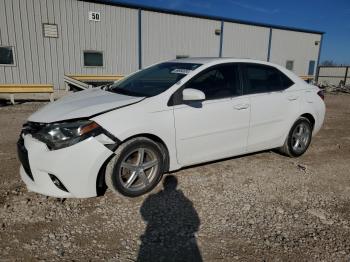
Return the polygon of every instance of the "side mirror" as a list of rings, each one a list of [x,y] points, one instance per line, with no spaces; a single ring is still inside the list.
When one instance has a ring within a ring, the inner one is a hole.
[[[201,91],[197,89],[187,88],[189,89],[184,89],[182,92],[183,97],[183,101],[204,101],[205,99],[205,94]]]

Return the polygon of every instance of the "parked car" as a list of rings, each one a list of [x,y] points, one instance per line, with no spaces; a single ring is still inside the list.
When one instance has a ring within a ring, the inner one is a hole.
[[[64,198],[69,197],[92,197],[100,194],[105,186],[126,196],[133,197],[139,196],[153,189],[158,183],[165,172],[174,171],[186,166],[264,150],[277,148],[287,156],[297,157],[306,152],[313,135],[319,131],[324,120],[325,110],[322,91],[317,87],[306,83],[293,73],[282,67],[266,62],[244,59],[212,58],[187,58],[160,63],[139,71],[107,87],[92,89],[75,93],[48,105],[31,115],[23,127],[18,144],[18,154],[22,163],[20,174],[28,189],[46,195]]]

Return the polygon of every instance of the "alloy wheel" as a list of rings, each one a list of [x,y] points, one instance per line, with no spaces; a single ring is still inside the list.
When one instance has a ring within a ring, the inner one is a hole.
[[[291,145],[292,143],[292,148],[295,153],[300,153],[305,151],[309,143],[311,135],[311,131],[309,127],[306,123],[302,122],[298,124],[293,131],[292,136]]]
[[[147,148],[138,148],[128,154],[121,162],[119,173],[120,180],[123,187],[128,190],[133,191],[138,191],[143,189],[147,187],[156,179],[159,166],[159,161],[155,152]]]

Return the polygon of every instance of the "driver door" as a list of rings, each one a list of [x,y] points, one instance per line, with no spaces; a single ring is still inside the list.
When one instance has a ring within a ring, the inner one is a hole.
[[[238,65],[233,63],[214,66],[200,73],[187,83],[179,90],[181,96],[184,88],[192,88],[202,91],[206,97],[205,101],[200,102],[196,101],[190,102],[180,101],[174,108],[177,154],[178,162],[184,166],[214,160],[245,153],[249,126],[250,108],[249,99],[241,96],[241,88],[239,77]]]

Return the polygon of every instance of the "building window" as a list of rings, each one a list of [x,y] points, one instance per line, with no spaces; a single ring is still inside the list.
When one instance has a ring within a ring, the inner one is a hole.
[[[99,51],[84,51],[83,58],[84,56],[84,66],[89,67],[102,67],[103,65],[103,53]]]
[[[189,58],[189,55],[176,55],[176,59]]]
[[[315,67],[315,61],[314,60],[310,60],[309,62],[308,75],[314,75]]]
[[[7,46],[0,46],[0,65],[14,65],[14,52],[13,47]]]
[[[291,71],[293,71],[294,65],[294,61],[292,60],[287,60],[286,64],[286,68]]]

